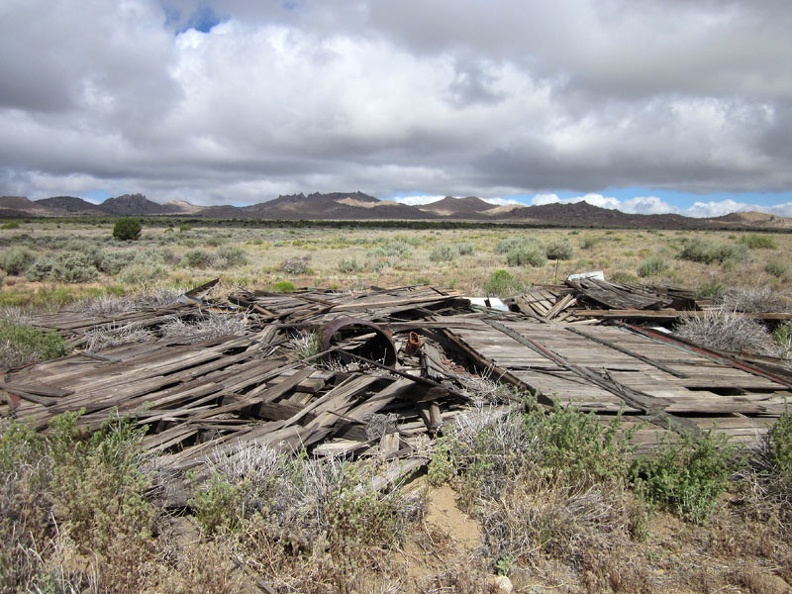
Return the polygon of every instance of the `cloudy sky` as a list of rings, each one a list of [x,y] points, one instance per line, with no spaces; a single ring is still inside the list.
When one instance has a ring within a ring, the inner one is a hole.
[[[156,201],[187,200],[196,204],[250,204],[297,192],[361,191],[382,198],[415,203],[449,195],[538,204],[584,199],[600,206],[644,213],[677,212],[698,217],[751,208],[792,217],[792,3],[787,0],[487,0],[1,0],[0,21],[0,194],[39,198],[69,194],[95,200],[138,191]]]

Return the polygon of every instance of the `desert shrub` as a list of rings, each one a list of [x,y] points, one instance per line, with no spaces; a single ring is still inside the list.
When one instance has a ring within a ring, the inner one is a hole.
[[[790,310],[790,301],[788,296],[775,291],[768,287],[735,287],[724,291],[721,300],[721,305],[724,310],[759,313],[770,312],[786,312]]]
[[[17,246],[0,253],[0,267],[10,275],[19,276],[23,274],[33,263],[36,259],[35,254],[27,248],[22,246]]]
[[[194,495],[187,501],[199,525],[205,535],[210,537],[222,528],[233,530],[239,526],[243,512],[240,508],[241,489],[233,485],[224,477],[217,472],[213,472],[209,479],[194,489]]]
[[[456,255],[449,244],[440,244],[435,246],[434,246],[429,255],[430,262],[449,262],[453,260]]]
[[[78,252],[66,252],[57,256],[52,271],[52,276],[59,281],[70,283],[84,283],[92,281],[96,279],[98,275],[98,271],[90,254]]]
[[[750,234],[744,235],[740,237],[739,242],[751,249],[777,249],[777,245],[774,238],[771,235],[751,233]]]
[[[471,255],[474,253],[474,249],[473,245],[469,242],[464,242],[456,245],[456,249],[459,255],[463,256],[466,255]]]
[[[494,254],[506,254],[525,245],[526,241],[526,238],[518,236],[510,236],[499,241],[494,248]]]
[[[42,281],[52,279],[67,283],[85,283],[93,281],[99,276],[99,272],[96,268],[93,257],[89,253],[73,252],[65,252],[54,257],[48,256],[39,256],[28,268],[25,272],[25,277],[30,281]]]
[[[493,568],[497,573],[508,574],[513,568],[534,566],[548,559],[564,563],[568,566],[585,568],[584,560],[591,555],[602,556],[603,549],[628,551],[634,547],[631,536],[638,512],[626,489],[617,483],[603,483],[587,486],[569,480],[562,475],[531,474],[530,480],[521,480],[512,485],[497,499],[482,499],[477,515],[482,525],[483,539],[482,549],[493,562]],[[612,591],[604,585],[590,591]],[[613,573],[623,573],[623,568],[613,567]],[[603,571],[606,585],[609,579],[608,571]]]
[[[618,432],[620,420],[618,416],[608,425],[602,425],[595,413],[586,414],[575,408],[557,405],[550,411],[531,403],[524,413],[498,417],[489,416],[486,411],[474,413],[469,417],[460,419],[454,432],[441,443],[438,456],[430,464],[446,464],[461,474],[462,492],[469,508],[479,497],[496,499],[512,478],[541,469],[541,473],[561,473],[569,480],[578,484],[589,485],[599,481],[621,480],[628,475],[631,434]]]
[[[233,246],[223,246],[218,249],[216,254],[213,259],[213,267],[219,270],[223,270],[247,265],[248,261],[246,254],[242,248]]]
[[[743,244],[731,244],[707,242],[699,239],[694,239],[686,244],[679,256],[680,259],[708,264],[717,263],[729,265],[746,261],[750,258],[747,246]]]
[[[631,468],[631,480],[636,492],[654,504],[661,505],[684,519],[697,524],[705,524],[717,506],[719,497],[726,491],[730,477],[739,466],[736,448],[730,444],[724,434],[709,432],[700,434],[685,433],[676,441],[669,432],[653,455],[636,459]]]
[[[182,257],[180,263],[182,267],[190,268],[205,269],[210,267],[213,261],[213,257],[211,253],[205,250],[199,249],[196,249],[185,252]]]
[[[509,266],[522,266],[541,267],[545,265],[547,261],[546,253],[541,245],[533,244],[527,244],[523,246],[512,250],[507,253],[506,259]]]
[[[68,348],[62,337],[55,330],[44,330],[6,319],[0,319],[0,368],[7,369],[34,362],[42,361],[63,356],[68,353]]]
[[[526,433],[539,444],[541,463],[545,466],[573,474],[585,482],[591,482],[607,480],[617,480],[626,475],[628,468],[628,454],[633,450],[630,444],[631,434],[618,432],[621,419],[619,414],[607,425],[601,424],[598,416],[593,412],[585,413],[572,406],[563,407],[556,403],[553,410],[548,412],[537,407],[525,416]]]
[[[107,421],[86,440],[78,426],[79,414],[63,414],[51,422],[52,433],[48,452],[54,463],[54,480],[51,487],[55,503],[53,511],[76,542],[88,545],[96,552],[106,551],[112,540],[123,534],[134,539],[147,536],[151,531],[154,511],[144,495],[150,482],[142,470],[144,458],[139,444],[147,430],[128,418],[113,418]]]
[[[117,274],[132,262],[135,258],[135,253],[128,251],[109,251],[103,250],[95,254],[93,258],[95,267],[101,272],[113,276]]]
[[[348,274],[360,272],[362,270],[362,266],[358,263],[356,259],[342,259],[338,265],[338,269],[341,273]]]
[[[115,222],[112,235],[115,239],[123,241],[135,241],[139,239],[142,231],[142,227],[140,219],[133,217],[122,217]]]
[[[567,239],[559,239],[561,240],[556,240],[548,244],[546,248],[546,255],[549,260],[570,260],[574,254],[574,247],[571,241]]]
[[[0,224],[0,229],[7,230],[11,230],[20,228],[20,223],[17,221],[11,221],[3,223],[1,226]]]
[[[708,311],[700,316],[684,316],[674,330],[677,336],[708,348],[737,352],[745,351],[760,355],[775,356],[778,351],[768,330],[756,321],[731,311]]]
[[[581,249],[586,250],[594,250],[592,249],[602,242],[602,238],[594,236],[585,236],[580,239],[579,244]]]
[[[778,326],[772,331],[771,335],[779,349],[779,353],[782,358],[788,359],[792,358],[792,322],[788,321]]]
[[[669,264],[666,259],[658,256],[654,256],[646,259],[640,262],[637,271],[638,276],[642,278],[658,275],[669,269]]]
[[[714,281],[700,286],[696,292],[697,298],[710,299],[716,299],[722,297],[726,289],[720,282]]]
[[[507,270],[500,269],[493,272],[488,280],[484,285],[484,290],[487,295],[492,295],[502,297],[509,296],[519,292],[523,289],[523,284],[516,280]]]
[[[771,468],[775,472],[780,475],[789,488],[792,489],[792,412],[786,410],[769,430],[764,440],[764,445]]]
[[[127,285],[133,285],[137,286],[146,284],[161,277],[165,270],[164,265],[147,264],[137,263],[134,262],[126,267],[118,274],[118,280]]]
[[[405,238],[392,238],[384,241],[367,252],[368,257],[401,257],[406,258],[413,254],[413,245]]]
[[[12,421],[0,423],[0,472],[4,488],[0,493],[0,538],[5,545],[0,554],[0,591],[16,592],[139,591],[136,582],[144,572],[140,569],[153,558],[148,545],[158,511],[146,500],[146,492],[151,484],[142,469],[144,462],[140,447],[143,431],[131,421],[117,418],[104,423],[100,429],[89,435],[78,426],[79,413],[65,413],[53,419],[47,434],[40,434],[24,423]],[[62,563],[65,558],[82,556],[90,553],[93,570],[90,576],[80,570],[68,569],[82,564]]]
[[[296,257],[285,260],[278,266],[280,270],[289,274],[305,274],[308,269],[308,262],[310,258],[308,255],[303,257]]]
[[[787,263],[782,261],[776,260],[772,260],[767,262],[764,268],[765,272],[777,278],[783,278],[789,276],[789,267]]]
[[[218,456],[211,461],[212,478],[208,486],[200,487],[201,500],[194,499],[207,527],[233,526],[245,518],[254,519],[246,528],[256,531],[263,541],[279,541],[294,552],[302,551],[308,554],[344,554],[354,548],[370,546],[389,548],[403,541],[406,535],[405,527],[422,517],[425,502],[420,494],[396,487],[385,492],[373,488],[371,469],[333,458],[313,459],[306,456],[289,457],[265,446],[249,445],[227,455]]]
[[[540,559],[551,556],[573,564],[583,549],[593,546],[604,531],[616,535],[613,540],[627,539],[637,516],[632,509],[625,482],[629,472],[630,434],[619,434],[617,417],[610,425],[602,425],[594,414],[586,414],[572,407],[546,410],[529,401],[525,412],[502,415],[491,409],[483,408],[457,419],[454,429],[439,440],[429,465],[428,477],[433,483],[451,481],[460,496],[459,505],[480,519],[483,529],[483,550],[501,574],[516,566],[528,566]]]
[[[48,256],[39,256],[28,268],[24,276],[30,281],[42,281],[48,279],[52,275],[52,271],[55,265],[54,260]]]

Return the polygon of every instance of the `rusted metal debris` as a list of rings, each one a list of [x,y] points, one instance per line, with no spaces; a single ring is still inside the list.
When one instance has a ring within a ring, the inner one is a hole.
[[[79,348],[73,355],[5,373],[0,381],[0,415],[28,419],[43,431],[56,414],[84,409],[81,421],[90,430],[115,414],[130,415],[149,428],[143,446],[177,471],[200,466],[209,455],[231,454],[244,444],[264,444],[288,452],[306,449],[314,455],[399,459],[399,473],[425,465],[433,437],[474,408],[485,406],[504,411],[520,406],[521,393],[534,392],[545,405],[555,400],[609,418],[621,412],[624,425],[640,425],[636,434],[639,448],[650,449],[665,431],[716,429],[745,444],[755,444],[792,398],[792,377],[782,369],[711,351],[628,324],[614,325],[557,323],[568,308],[557,303],[581,303],[580,290],[566,285],[544,314],[481,310],[455,292],[423,286],[350,293],[311,290],[282,294],[240,290],[214,301],[202,294],[157,308],[143,308],[101,319],[71,309],[37,319],[37,324],[58,330]],[[166,335],[169,321],[198,322],[208,315],[244,317],[244,332],[191,343]],[[128,327],[148,329],[150,340],[121,343],[94,353],[85,349],[88,334],[98,329],[120,334]],[[300,338],[319,337],[316,353],[299,352]],[[547,295],[552,290],[541,286],[527,296]]]

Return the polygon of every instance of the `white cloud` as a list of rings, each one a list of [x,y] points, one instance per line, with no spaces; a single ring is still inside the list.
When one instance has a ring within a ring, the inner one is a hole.
[[[712,1],[673,2],[649,0],[624,11],[621,0],[559,0],[553,3],[463,0],[379,2],[354,0],[253,3],[246,0],[58,0],[5,0],[0,17],[0,192],[33,195],[90,192],[90,179],[100,188],[141,191],[158,201],[179,197],[198,203],[257,202],[292,192],[359,190],[384,197],[417,187],[432,195],[480,196],[497,204],[509,195],[534,195],[533,204],[557,202],[559,188],[580,192],[579,200],[632,212],[672,212],[679,207],[650,196],[620,201],[596,192],[608,187],[663,187],[705,195],[751,191],[786,192],[792,185],[789,142],[792,131],[792,45],[786,41],[792,25],[792,6],[788,2]],[[689,208],[691,213],[714,212],[731,206],[716,199]],[[208,15],[218,22],[206,34],[188,27]]]
[[[538,194],[531,199],[531,205],[543,205],[557,203],[561,202],[560,198],[555,194]]]
[[[665,201],[657,197],[637,197],[624,200],[618,209],[628,213],[643,214],[662,214],[677,213],[679,209]]]
[[[390,200],[403,204],[414,206],[430,204],[442,200],[446,196],[427,195],[420,194],[416,195],[411,195],[392,197]]]
[[[691,217],[716,217],[735,212],[751,210],[757,210],[758,207],[751,208],[748,204],[737,202],[728,198],[728,200],[703,202],[697,201],[690,207],[683,210],[681,214]]]
[[[521,206],[525,206],[524,203],[514,199],[498,197],[492,198],[482,198],[482,200],[490,204],[498,206],[512,206],[516,205]]]

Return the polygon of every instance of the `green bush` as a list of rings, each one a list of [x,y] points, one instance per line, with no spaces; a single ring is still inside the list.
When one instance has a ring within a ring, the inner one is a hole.
[[[729,478],[738,467],[736,448],[730,444],[723,434],[709,432],[698,435],[684,434],[677,442],[671,437],[666,437],[652,456],[639,458],[632,464],[631,479],[635,490],[650,502],[664,507],[688,521],[698,524],[705,524],[717,506],[719,497],[727,490]]]
[[[147,430],[128,418],[118,417],[108,420],[86,440],[78,425],[80,413],[67,414],[52,419],[48,452],[54,463],[54,480],[51,486],[54,500],[58,503],[55,510],[63,526],[78,543],[88,545],[95,552],[103,552],[121,535],[134,540],[151,534],[154,510],[145,495],[149,480],[141,470],[143,460],[140,443]]]
[[[222,528],[233,530],[239,526],[241,519],[242,512],[240,504],[242,495],[241,489],[233,485],[226,479],[218,473],[212,473],[208,481],[195,490],[194,495],[188,502],[200,527],[207,536],[211,536]]]
[[[493,272],[483,288],[486,294],[501,297],[510,296],[521,291],[524,286],[512,276],[514,275],[505,270],[501,269]]]
[[[781,357],[788,359],[792,357],[792,321],[788,321],[776,327],[771,333],[773,340],[779,347]]]
[[[783,278],[789,276],[789,267],[787,263],[782,261],[774,260],[770,260],[765,266],[764,270],[769,274],[777,278]]]
[[[774,425],[770,429],[766,435],[765,444],[772,470],[781,476],[781,477],[791,490],[792,488],[792,413],[787,410],[782,414]]]
[[[197,249],[191,250],[184,253],[180,262],[181,266],[188,268],[206,269],[212,265],[213,259],[213,255],[205,250]]]
[[[373,257],[398,257],[405,258],[410,256],[413,251],[413,247],[410,242],[403,238],[395,238],[383,242],[368,251],[366,256]]]
[[[223,246],[218,249],[213,261],[213,268],[220,270],[248,265],[248,260],[243,248],[232,246]]]
[[[139,239],[142,231],[142,227],[140,219],[133,217],[124,217],[117,220],[114,226],[112,235],[114,239],[125,241],[135,241]]]
[[[726,288],[719,282],[713,281],[699,287],[696,293],[697,298],[712,299],[716,299],[722,297],[726,290]]]
[[[619,431],[621,417],[617,416],[607,425],[602,424],[595,413],[585,413],[574,407],[564,407],[558,404],[549,410],[529,402],[525,412],[488,422],[485,418],[480,426],[475,424],[451,434],[441,441],[437,454],[430,465],[435,464],[443,471],[434,470],[436,478],[460,473],[465,497],[471,505],[479,496],[496,497],[510,480],[519,480],[520,475],[542,469],[538,474],[559,473],[578,485],[590,485],[598,481],[618,481],[627,477],[630,468],[629,455],[633,449],[630,443],[632,433]]]
[[[448,244],[439,244],[432,249],[429,255],[430,262],[449,262],[453,260],[456,254]]]
[[[302,274],[307,273],[309,257],[305,256],[306,257],[296,257],[290,258],[282,262],[279,267],[280,270],[289,274]]]
[[[32,265],[36,258],[35,254],[26,247],[16,246],[0,254],[0,267],[10,275],[18,276],[23,275],[28,268]]]
[[[654,256],[646,259],[640,262],[637,271],[638,276],[642,278],[658,275],[669,269],[669,264],[666,259],[658,256]]]
[[[526,238],[517,236],[510,236],[499,241],[494,248],[494,254],[507,254],[516,249],[523,247],[527,242]]]
[[[360,272],[362,269],[361,265],[358,263],[356,259],[342,259],[338,265],[338,269],[341,273],[348,274]]]
[[[15,221],[11,221],[1,224],[0,229],[7,230],[11,230],[20,228],[20,226],[19,222]]]
[[[273,286],[273,291],[277,293],[290,293],[296,291],[296,286],[290,281],[277,281]]]
[[[95,265],[93,257],[87,253],[75,252],[67,252],[59,255],[55,261],[52,271],[52,276],[59,281],[70,283],[84,283],[92,281],[96,279],[98,275],[98,271]]]
[[[0,319],[0,366],[5,369],[64,356],[68,353],[68,348],[62,337],[55,330],[45,330],[6,320]]]
[[[520,266],[543,267],[547,262],[547,257],[543,248],[538,245],[525,245],[525,246],[514,249],[507,253],[506,259],[509,266]]]
[[[101,272],[113,276],[117,274],[132,262],[135,258],[135,254],[130,251],[100,251],[94,255],[94,266]]]
[[[472,255],[474,252],[474,248],[472,244],[468,242],[457,244],[456,248],[459,254],[463,256],[466,255]]]
[[[567,239],[562,239],[551,242],[546,249],[546,255],[549,260],[570,260],[574,254],[574,247],[571,241]]]
[[[538,460],[543,466],[571,474],[584,482],[590,482],[621,479],[627,475],[630,465],[628,456],[633,449],[630,443],[632,433],[620,433],[621,416],[617,415],[606,425],[601,423],[598,415],[594,412],[585,413],[572,406],[562,406],[555,402],[553,410],[548,412],[538,407],[524,416],[525,430],[530,440],[536,444]]]
[[[770,235],[758,234],[753,233],[740,237],[739,242],[745,245],[750,249],[777,249],[777,245],[774,238]]]
[[[708,264],[717,263],[729,265],[735,263],[747,261],[750,257],[746,244],[729,244],[706,242],[698,239],[694,239],[685,246],[679,256],[680,259]]]
[[[25,273],[26,280],[37,282],[43,281],[51,278],[53,270],[55,266],[55,262],[50,256],[40,256],[29,266]]]

